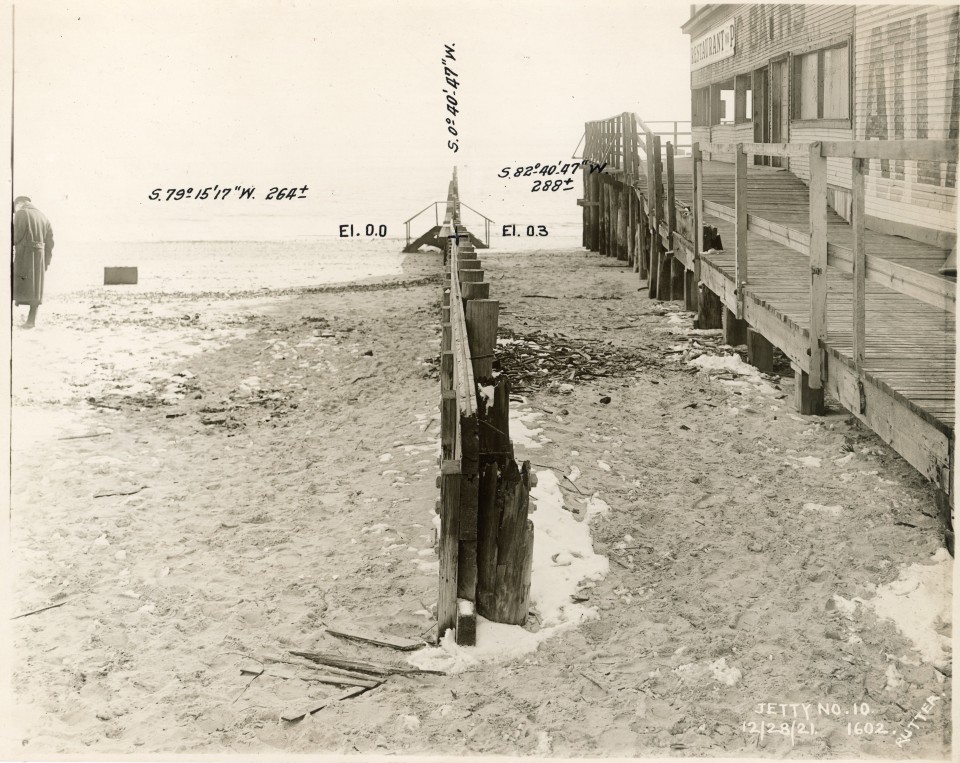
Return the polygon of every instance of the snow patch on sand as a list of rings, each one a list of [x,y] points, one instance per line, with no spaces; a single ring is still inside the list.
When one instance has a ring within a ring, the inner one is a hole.
[[[888,585],[879,588],[875,597],[868,602],[880,617],[891,620],[900,632],[911,641],[924,660],[936,664],[947,659],[950,647],[950,638],[937,632],[953,622],[951,609],[953,562],[945,548],[941,548],[931,558],[932,564],[914,564],[901,571],[899,578]]]
[[[510,409],[510,436],[514,445],[534,449],[541,448],[543,444],[552,441],[542,435],[543,428],[533,428],[526,426],[541,416],[540,412],[527,409]]]
[[[737,355],[721,355],[703,354],[689,361],[686,365],[699,368],[708,373],[712,371],[731,373],[739,376],[740,380],[719,380],[726,384],[734,386],[743,386],[744,381],[758,388],[762,393],[771,395],[782,394],[777,389],[767,382],[756,368],[746,363]]]

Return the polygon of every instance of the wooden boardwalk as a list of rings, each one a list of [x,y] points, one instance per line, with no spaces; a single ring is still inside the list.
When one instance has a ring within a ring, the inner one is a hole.
[[[776,345],[790,360],[796,376],[796,406],[803,413],[822,412],[824,391],[875,432],[936,486],[938,502],[952,543],[949,507],[953,504],[952,481],[955,433],[956,283],[938,272],[948,252],[913,240],[864,229],[865,169],[870,158],[956,161],[957,140],[785,144],[695,145],[692,157],[674,157],[672,145],[662,152],[659,136],[633,114],[626,114],[588,124],[584,159],[609,163],[606,175],[584,174],[584,246],[632,263],[654,298],[683,299],[687,309],[697,310],[700,328],[722,328],[729,344],[747,343],[753,363],[763,368]],[[853,226],[827,206],[826,158],[845,157],[852,171]],[[788,170],[752,164],[752,154],[803,159],[810,169],[809,185]],[[715,227],[722,242],[711,248],[709,227]]]
[[[862,369],[876,385],[952,439],[955,413],[955,314],[871,282],[866,282],[866,351]],[[745,297],[783,322],[796,339],[780,348],[786,352],[793,345],[793,355],[805,353],[808,342],[810,298],[810,266],[808,257],[753,232],[748,232],[749,268]],[[748,168],[748,205],[751,213],[809,235],[809,196],[807,186],[788,170],[763,167]],[[826,349],[829,359],[853,367],[852,328],[852,275],[828,266],[827,327]],[[943,278],[937,273],[948,252],[909,239],[867,231],[866,253]],[[711,160],[704,163],[704,199],[733,208],[734,201],[734,165]],[[711,272],[700,277],[721,296],[734,290],[734,255],[728,244],[726,251],[702,254],[701,263]],[[692,207],[692,160],[679,160],[676,173],[676,198]],[[832,210],[828,210],[828,242],[851,247],[852,227]],[[735,240],[734,223],[707,213],[703,222],[717,227],[725,244]]]

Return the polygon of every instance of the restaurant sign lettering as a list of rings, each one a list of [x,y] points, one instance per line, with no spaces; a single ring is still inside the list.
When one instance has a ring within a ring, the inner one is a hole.
[[[734,20],[730,20],[722,25],[711,30],[706,34],[696,39],[693,43],[691,49],[691,69],[695,71],[715,62],[723,60],[734,55],[736,38],[736,26]]]

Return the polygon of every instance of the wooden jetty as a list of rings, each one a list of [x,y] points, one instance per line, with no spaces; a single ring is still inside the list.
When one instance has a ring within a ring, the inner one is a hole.
[[[509,434],[509,378],[493,370],[500,303],[489,299],[490,289],[472,240],[459,220],[458,182],[455,170],[449,186],[445,220],[441,228],[448,267],[441,302],[441,354],[440,377],[441,445],[438,512],[440,516],[439,543],[438,640],[453,628],[457,644],[475,644],[477,614],[496,622],[523,624],[527,617],[532,566],[533,524],[528,518],[530,487],[537,483],[529,463],[517,464]]]
[[[584,175],[583,242],[587,248],[627,262],[647,281],[650,297],[682,301],[688,310],[696,311],[699,328],[722,328],[729,345],[746,344],[752,363],[769,371],[774,345],[788,357],[796,375],[796,408],[803,414],[822,414],[825,391],[876,433],[935,486],[943,515],[953,503],[956,281],[938,273],[948,253],[942,248],[865,228],[865,166],[870,160],[957,162],[958,140],[845,141],[841,142],[694,144],[690,158],[676,158],[672,142],[666,141],[633,113],[587,123],[584,159],[608,163],[607,173]],[[827,205],[827,162],[846,161],[852,176],[852,219],[849,223]],[[785,168],[748,162],[748,157],[773,157],[781,164],[802,159],[809,170],[808,184]]]

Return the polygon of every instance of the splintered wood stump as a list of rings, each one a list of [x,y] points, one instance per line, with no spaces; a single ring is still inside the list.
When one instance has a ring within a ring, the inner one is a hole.
[[[495,611],[496,589],[497,541],[503,502],[498,489],[500,470],[497,462],[493,461],[481,467],[478,504],[478,525],[477,548],[478,577],[477,582],[477,612],[491,620]]]
[[[525,463],[522,469],[511,459],[502,469],[495,463],[490,464],[482,473],[478,533],[478,567],[477,612],[491,621],[512,624],[524,624],[529,606],[529,590],[532,565],[533,523],[528,521],[529,463]]]
[[[493,389],[493,400],[491,404],[486,396],[482,397],[478,413],[480,460],[484,461],[490,459],[505,463],[506,459],[514,457],[509,432],[509,402],[510,386],[506,376],[500,376],[484,387]]]

